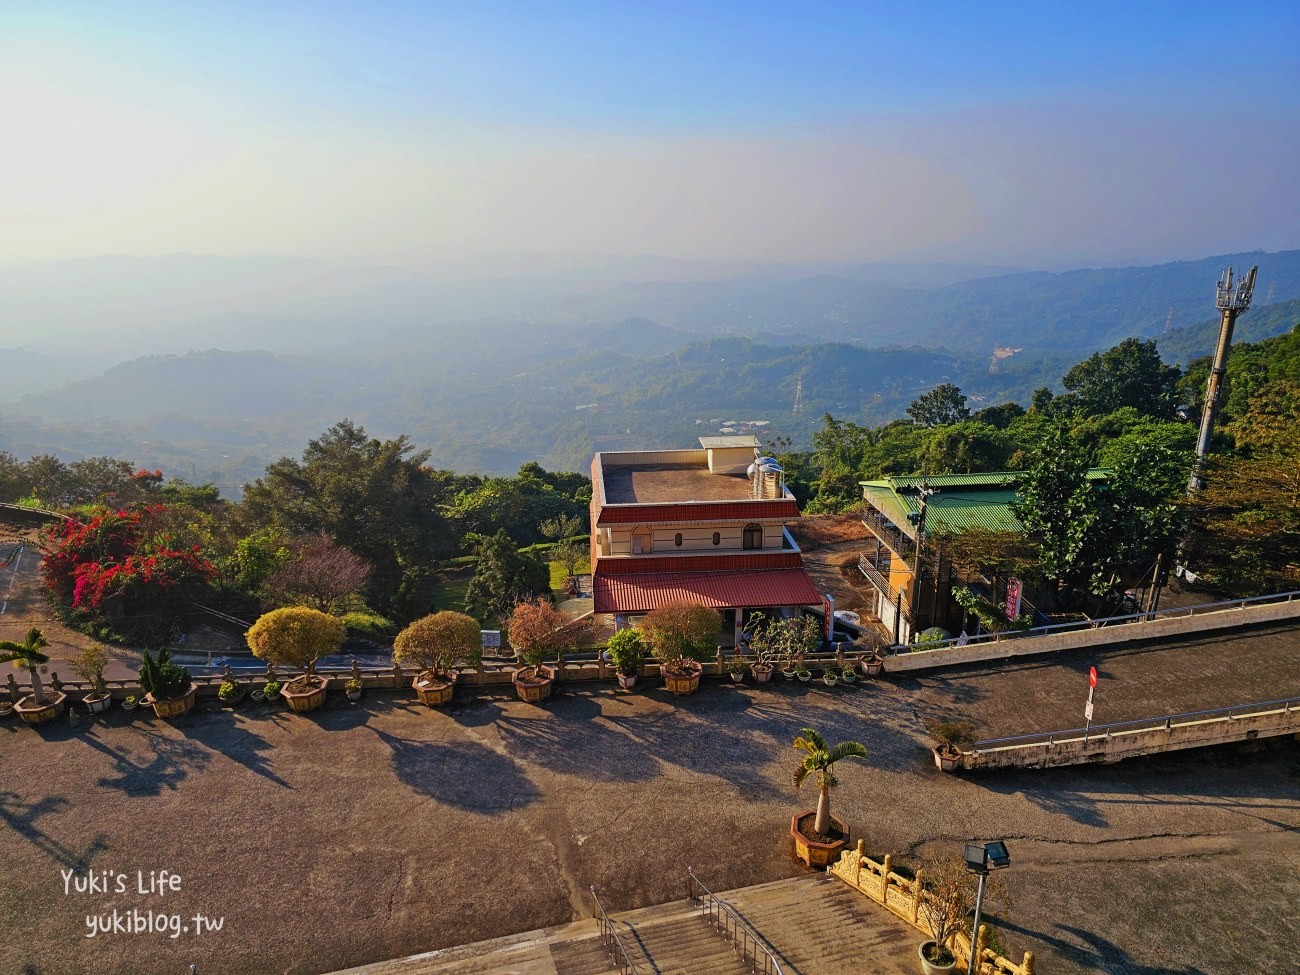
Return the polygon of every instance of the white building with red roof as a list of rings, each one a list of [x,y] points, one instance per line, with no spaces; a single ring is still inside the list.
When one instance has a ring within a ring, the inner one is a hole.
[[[630,618],[675,601],[699,602],[724,613],[724,632],[740,633],[747,612],[760,609],[778,615],[823,602],[803,566],[802,553],[786,527],[801,517],[796,501],[784,485],[783,473],[775,461],[762,455],[760,442],[752,436],[701,437],[699,449],[596,453],[592,466],[591,557],[595,613],[616,615],[620,628]]]

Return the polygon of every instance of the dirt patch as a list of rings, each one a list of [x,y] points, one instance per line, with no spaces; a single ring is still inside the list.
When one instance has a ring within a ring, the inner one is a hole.
[[[790,531],[802,550],[806,552],[818,550],[823,547],[870,537],[869,531],[862,522],[860,514],[853,512],[806,516],[796,523],[790,526]]]

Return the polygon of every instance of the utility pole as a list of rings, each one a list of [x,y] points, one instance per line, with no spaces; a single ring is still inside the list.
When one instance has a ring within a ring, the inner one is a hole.
[[[1205,487],[1204,464],[1209,449],[1236,318],[1249,309],[1258,268],[1254,265],[1245,277],[1234,283],[1232,267],[1228,269],[1217,284],[1216,305],[1221,312],[1221,327],[1208,382],[1193,470],[1188,483],[1188,492],[1193,493]]]
[[[937,492],[929,486],[928,478],[923,477],[920,487],[916,489],[920,499],[919,510],[908,514],[909,521],[916,526],[916,535],[915,558],[911,612],[913,627],[919,619],[922,561],[925,539],[925,524],[928,498]]]

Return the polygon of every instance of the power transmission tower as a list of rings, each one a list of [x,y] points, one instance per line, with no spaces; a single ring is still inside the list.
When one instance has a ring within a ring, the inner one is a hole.
[[[797,377],[796,389],[792,411],[793,415],[801,412],[802,408],[802,374]]]

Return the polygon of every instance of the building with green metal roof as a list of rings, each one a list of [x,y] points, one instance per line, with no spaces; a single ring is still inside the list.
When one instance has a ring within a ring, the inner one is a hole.
[[[921,587],[915,584],[919,549],[924,552],[926,536],[961,534],[972,531],[1023,533],[1023,527],[1011,509],[1020,472],[996,472],[992,473],[896,476],[861,483],[865,505],[863,521],[876,537],[875,552],[864,552],[859,566],[876,591],[874,614],[893,634],[895,642],[908,642],[912,635],[933,625],[946,626],[963,615],[949,597],[955,568],[939,557],[936,572],[923,571]],[[1110,469],[1098,468],[1088,471],[1089,481],[1104,481],[1110,476]]]

